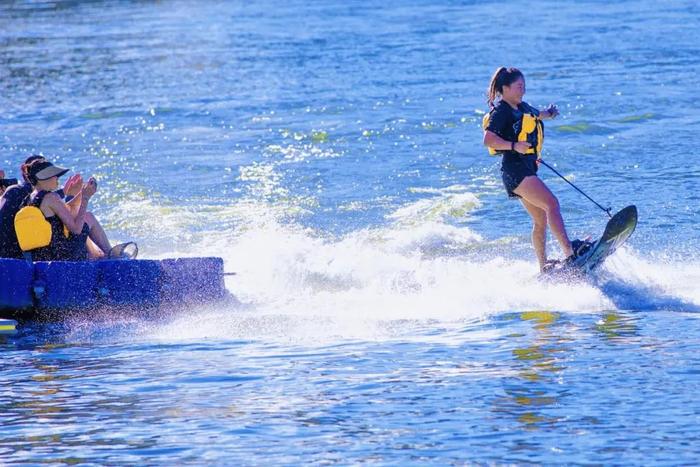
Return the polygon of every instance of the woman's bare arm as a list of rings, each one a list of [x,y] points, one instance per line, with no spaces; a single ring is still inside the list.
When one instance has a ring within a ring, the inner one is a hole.
[[[41,209],[45,214],[49,214],[47,210],[60,218],[60,219],[70,232],[77,234],[81,234],[85,221],[85,215],[87,208],[87,200],[82,196],[77,214],[74,215],[64,201],[55,193],[48,193],[44,198],[41,204]]]
[[[483,145],[499,151],[507,151],[514,150],[520,153],[525,153],[531,146],[531,144],[527,142],[519,142],[513,143],[502,138],[495,133],[487,130],[484,133]]]

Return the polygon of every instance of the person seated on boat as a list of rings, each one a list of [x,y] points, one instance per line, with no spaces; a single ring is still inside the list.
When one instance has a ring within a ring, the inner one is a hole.
[[[47,246],[32,251],[34,260],[80,260],[105,257],[111,249],[110,243],[104,230],[95,217],[87,211],[88,202],[97,190],[96,180],[91,177],[85,185],[81,183],[80,189],[68,203],[57,193],[59,177],[67,173],[68,169],[61,168],[44,159],[36,159],[26,166],[26,177],[34,188],[24,205],[38,207],[52,228],[51,243]],[[75,188],[71,186],[66,189],[74,192]]]
[[[17,179],[7,178],[5,178],[5,174],[4,170],[0,169],[0,197],[2,197],[7,190],[8,189],[18,183]]]
[[[2,196],[4,194],[5,190],[7,187],[3,185],[0,185],[0,196]],[[0,169],[0,180],[2,180],[5,178],[5,174],[4,170]]]
[[[27,171],[29,164],[36,160],[45,160],[45,156],[38,154],[29,156],[20,167],[20,171],[23,179],[17,183],[10,186],[6,189],[0,198],[0,258],[22,258],[22,252],[17,241],[14,225],[14,218],[18,211],[23,207],[23,203],[33,190],[33,187],[28,178]],[[55,191],[60,197],[65,198],[69,201],[79,193],[82,186],[82,179],[78,173],[70,177],[64,186],[62,190]]]
[[[7,187],[0,199],[0,258],[22,258],[22,252],[18,245],[14,227],[14,218],[16,214],[22,206],[23,202],[32,191],[33,189],[26,177],[24,170],[25,166],[35,160],[44,158],[40,155],[33,155],[25,160],[21,167],[24,180],[14,185]]]

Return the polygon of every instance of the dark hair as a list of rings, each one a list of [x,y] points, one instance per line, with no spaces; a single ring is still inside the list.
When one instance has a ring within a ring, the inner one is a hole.
[[[502,95],[503,86],[509,86],[520,78],[524,78],[523,73],[518,69],[513,67],[509,68],[503,67],[499,67],[492,77],[490,83],[487,93],[487,100],[489,107],[493,108],[495,99],[498,95]]]
[[[38,180],[36,176],[37,173],[48,165],[52,165],[42,157],[33,160],[28,164],[22,164],[22,172],[23,178],[33,186],[35,186],[38,184]]]
[[[21,166],[20,168],[22,175],[23,179],[28,183],[33,184],[30,178],[29,172],[29,168],[35,161],[40,160],[45,160],[44,156],[39,154],[35,154],[28,157]]]
[[[33,154],[31,155],[25,159],[24,164],[29,164],[35,160],[40,159],[46,159],[46,157],[44,155],[40,154]]]

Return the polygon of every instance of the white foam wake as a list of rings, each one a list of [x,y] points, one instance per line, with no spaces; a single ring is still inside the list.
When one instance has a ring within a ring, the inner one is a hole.
[[[285,208],[247,201],[223,208],[216,215],[230,215],[233,230],[210,230],[188,245],[187,250],[172,252],[168,255],[214,255],[223,257],[227,270],[238,274],[227,279],[227,287],[242,304],[228,309],[209,310],[203,315],[189,315],[158,331],[162,336],[244,338],[265,335],[317,339],[321,336],[366,337],[390,334],[412,323],[431,321],[454,325],[512,311],[548,310],[567,312],[595,312],[613,309],[671,309],[700,310],[700,293],[694,286],[700,277],[700,264],[660,264],[643,260],[631,250],[623,248],[610,260],[596,282],[571,284],[547,284],[537,279],[537,266],[533,257],[517,258],[510,246],[486,241],[469,227],[452,225],[452,218],[465,218],[481,205],[474,194],[452,190],[404,206],[387,216],[387,225],[362,229],[340,236],[314,231],[287,219]]]

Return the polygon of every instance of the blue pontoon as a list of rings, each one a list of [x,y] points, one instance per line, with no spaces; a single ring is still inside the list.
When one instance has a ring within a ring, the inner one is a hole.
[[[22,320],[45,319],[60,319],[63,314],[71,312],[81,312],[103,308],[119,308],[135,310],[141,313],[167,306],[214,302],[225,299],[228,295],[224,283],[223,259],[215,257],[200,257],[156,260],[141,259],[135,260],[106,260],[73,262],[67,261],[36,262],[14,259],[0,259],[0,317]]]

